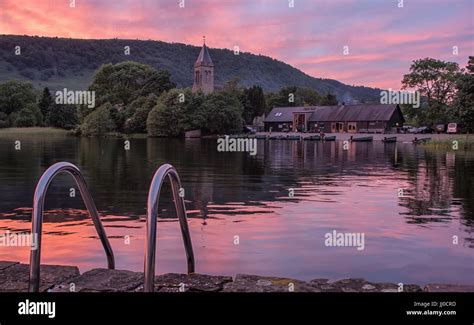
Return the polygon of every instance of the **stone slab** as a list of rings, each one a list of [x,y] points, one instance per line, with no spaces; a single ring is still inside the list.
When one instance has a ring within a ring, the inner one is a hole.
[[[5,268],[0,271],[0,292],[28,292],[29,272],[29,265],[17,263]],[[42,292],[46,291],[56,284],[79,275],[79,268],[73,266],[45,265],[41,265],[40,272],[40,286],[39,291]]]
[[[423,291],[428,292],[474,292],[474,285],[469,285],[449,284],[429,284],[424,287]]]
[[[199,274],[188,274],[169,273],[161,275],[155,277],[155,292],[181,292],[185,291],[194,292],[215,292],[222,291],[225,284],[232,281],[232,277],[228,276],[218,276]]]
[[[0,261],[0,271],[17,264],[19,264],[18,262],[6,261]]]
[[[363,279],[343,279],[335,281],[329,281],[325,282],[320,279],[311,280],[309,283],[314,286],[318,288],[322,292],[398,292],[398,285],[393,283],[375,283],[367,281]],[[404,284],[403,289],[404,292],[418,292],[422,290],[419,286],[411,284]]]
[[[224,292],[319,292],[319,289],[303,281],[288,278],[284,278],[264,276],[240,274],[237,274],[233,282],[227,283],[224,286]]]
[[[101,268],[99,269],[93,269],[75,277],[54,286],[50,291],[53,292],[122,292],[133,291],[138,287],[143,284],[143,273],[122,270],[105,269]]]
[[[393,283],[375,283],[360,279],[345,279],[334,281],[326,279],[314,279],[308,282],[295,279],[266,276],[238,274],[233,278],[229,276],[219,276],[200,274],[190,274],[169,273],[155,276],[155,292],[309,292],[398,292],[398,285]],[[81,275],[76,266],[41,265],[41,273],[40,291],[59,292],[143,292],[143,273],[123,270],[95,269],[88,271]],[[24,292],[28,291],[29,265],[8,261],[0,261],[0,292]],[[422,289],[426,292],[474,292],[474,285],[448,284],[428,284]],[[404,284],[403,292],[416,292],[423,291],[420,286],[412,284]]]

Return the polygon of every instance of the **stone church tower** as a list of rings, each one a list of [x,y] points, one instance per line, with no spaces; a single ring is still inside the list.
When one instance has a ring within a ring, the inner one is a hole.
[[[194,65],[194,82],[192,90],[194,93],[200,90],[207,94],[214,92],[214,66],[204,39],[204,43],[199,55]]]

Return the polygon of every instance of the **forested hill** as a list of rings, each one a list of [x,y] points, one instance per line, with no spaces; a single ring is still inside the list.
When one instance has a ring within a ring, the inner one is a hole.
[[[13,79],[30,80],[38,87],[48,86],[52,89],[68,88],[82,89],[87,88],[95,70],[105,63],[114,63],[130,60],[148,64],[158,69],[166,69],[171,73],[172,79],[179,87],[190,87],[193,82],[193,65],[200,51],[200,47],[176,43],[167,43],[159,41],[125,40],[118,39],[100,40],[89,40],[9,35],[0,35],[0,82]],[[216,85],[221,85],[235,77],[239,77],[243,85],[248,86],[257,84],[267,91],[275,91],[286,86],[300,86],[313,88],[322,94],[329,92],[334,94],[341,100],[348,102],[355,99],[361,101],[377,101],[381,90],[365,87],[349,86],[335,80],[312,77],[285,63],[266,56],[243,53],[236,55],[232,51],[224,49],[209,49],[215,66]],[[15,55],[15,46],[21,46],[21,55]],[[130,46],[130,55],[124,55],[124,46]]]

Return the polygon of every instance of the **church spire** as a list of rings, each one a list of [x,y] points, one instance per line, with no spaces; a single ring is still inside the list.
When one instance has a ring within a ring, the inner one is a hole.
[[[209,53],[208,48],[206,45],[205,40],[205,36],[203,36],[203,46],[197,59],[195,63],[195,67],[200,66],[198,65],[209,66],[213,66],[213,63]]]
[[[194,65],[194,75],[193,92],[199,91],[203,91],[205,93],[212,93],[214,89],[214,65],[211,58],[206,42],[205,36],[203,36],[203,45],[200,52]]]

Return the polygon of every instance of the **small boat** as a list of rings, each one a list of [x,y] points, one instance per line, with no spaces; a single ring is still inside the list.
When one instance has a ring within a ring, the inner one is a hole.
[[[301,138],[301,136],[297,135],[288,135],[287,138],[289,140],[300,140]]]
[[[420,139],[416,138],[412,141],[413,143],[414,144],[425,143],[431,140],[431,138],[424,138]]]
[[[302,138],[305,140],[307,140],[320,141],[321,139],[322,138],[318,135],[314,135],[306,137]]]
[[[254,137],[257,139],[267,139],[267,135],[263,134],[258,134]]]
[[[383,138],[382,142],[387,143],[396,143],[397,141],[397,137],[384,137],[384,140]]]
[[[336,140],[336,136],[325,136],[324,139],[324,141],[334,141]]]
[[[351,137],[350,141],[355,142],[368,142],[373,141],[373,137],[371,136],[367,136],[369,137],[365,137],[353,138]]]

